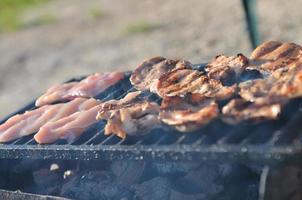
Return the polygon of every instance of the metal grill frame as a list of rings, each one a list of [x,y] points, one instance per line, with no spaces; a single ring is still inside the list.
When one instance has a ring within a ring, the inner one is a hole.
[[[92,137],[101,137],[100,141],[96,144],[87,141],[91,141],[94,139],[88,138],[83,145],[77,141],[72,144],[65,144],[60,141],[54,144],[40,145],[35,143],[32,136],[27,136],[6,144],[0,144],[0,159],[53,159],[76,160],[113,160],[118,159],[141,160],[184,161],[204,160],[233,161],[247,163],[265,164],[269,165],[292,164],[302,165],[302,146],[300,142],[292,143],[285,143],[271,142],[276,138],[281,138],[285,136],[279,131],[273,134],[269,142],[248,144],[245,139],[251,136],[249,134],[239,143],[222,142],[233,134],[224,135],[215,142],[210,144],[203,144],[203,140],[208,136],[207,134],[197,133],[188,134],[184,133],[175,133],[178,138],[171,144],[160,144],[166,137],[162,130],[156,128],[155,132],[161,136],[147,145],[143,142],[150,136],[143,136],[137,139],[131,144],[127,144],[127,140],[122,140],[113,135],[109,136],[104,136],[102,132],[93,133]],[[133,89],[128,89],[129,85],[122,84],[114,86],[98,96],[98,98],[107,100],[112,98],[121,97]],[[289,130],[294,129],[302,122],[302,109],[299,109],[285,126],[289,126]],[[0,121],[0,124],[4,122],[11,116],[34,108],[34,101],[33,101],[18,111],[8,116],[4,119]],[[198,138],[192,144],[182,144],[182,141],[191,137],[195,138],[198,134]],[[117,87],[126,87],[117,96],[113,94]],[[201,71],[206,64],[195,65]],[[86,76],[75,78],[69,81],[79,81]],[[126,72],[127,81],[131,73]],[[96,127],[92,127],[90,131],[97,131]],[[100,126],[105,125],[100,122]]]

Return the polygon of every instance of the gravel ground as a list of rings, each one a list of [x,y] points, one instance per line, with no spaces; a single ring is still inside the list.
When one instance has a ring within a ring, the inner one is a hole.
[[[1,33],[0,41],[0,118],[15,110],[43,92],[50,86],[61,82],[74,76],[98,72],[116,70],[127,70],[132,69],[144,58],[156,55],[183,58],[195,63],[206,62],[221,52],[231,55],[241,52],[245,54],[250,54],[250,48],[246,31],[243,12],[240,0],[231,0],[227,1],[171,0],[162,1],[158,0],[147,1],[129,0],[92,0],[88,2],[79,0],[53,0],[44,5],[24,13],[23,21],[30,21],[46,13],[54,19],[52,23],[29,27],[13,33]],[[262,0],[258,2],[258,10],[262,40],[278,40],[302,43],[301,26],[302,22],[301,1],[295,0],[285,3],[281,0],[270,1]]]

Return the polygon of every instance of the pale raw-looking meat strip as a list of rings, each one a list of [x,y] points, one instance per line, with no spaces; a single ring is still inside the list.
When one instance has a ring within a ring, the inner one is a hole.
[[[34,137],[37,142],[45,144],[46,143],[52,143],[60,139],[64,139],[68,141],[70,143],[72,142],[81,135],[84,131],[86,129],[93,124],[97,122],[96,117],[99,110],[99,106],[97,105],[87,110],[85,110],[77,112],[71,115],[64,118],[62,118],[56,121],[50,122],[41,127],[39,131],[35,135]]]
[[[100,102],[94,99],[77,98],[69,102],[52,105],[46,105],[41,107],[34,110],[27,111],[22,114],[15,115],[9,119],[4,123],[0,127],[0,142],[8,142],[21,137],[37,132],[40,128],[40,127],[49,122],[56,121],[60,119],[70,115],[78,111],[86,110],[99,104]]]
[[[53,103],[55,102],[73,99],[77,97],[84,97],[89,98],[94,97],[119,81],[125,76],[122,72],[109,72],[107,73],[101,73],[103,74],[96,73],[91,75],[79,82],[72,82],[54,86],[48,89],[45,94],[44,94],[36,100],[36,106],[40,106]]]

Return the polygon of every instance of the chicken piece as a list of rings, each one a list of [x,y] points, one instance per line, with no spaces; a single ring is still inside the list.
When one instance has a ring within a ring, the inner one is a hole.
[[[158,118],[159,108],[158,104],[154,102],[148,102],[147,99],[140,97],[141,92],[134,92],[128,94],[123,99],[106,102],[102,105],[97,116],[97,119],[107,120],[107,123],[105,127],[105,135],[115,134],[119,137],[124,138],[129,135],[147,134],[151,129],[155,128],[161,124]]]
[[[206,98],[198,94],[189,94],[184,97],[165,97],[162,102],[161,106],[161,110],[159,116],[160,120],[165,123],[174,127],[178,130],[182,132],[188,132],[196,130],[207,124],[218,116],[219,114],[218,106],[213,99]]]
[[[239,54],[235,57],[232,56],[230,57],[223,55],[221,55],[217,56],[214,60],[205,67],[205,71],[206,71],[209,78],[217,80],[222,82],[222,84],[226,85],[230,85],[234,84],[244,71],[245,69],[248,65],[248,58],[246,57],[242,54]]]
[[[150,90],[151,92],[155,92],[155,88],[158,80],[162,75],[175,69],[182,68],[191,68],[192,64],[187,61],[181,60],[174,60],[168,59],[161,57],[155,57],[145,60],[140,64],[138,66],[133,72],[130,78],[130,80],[133,86],[137,89],[142,91],[146,90]]]
[[[121,80],[124,76],[122,72],[114,72],[110,73],[105,73],[101,74],[97,73],[91,75],[79,82],[72,82],[54,86],[48,89],[47,92],[40,97],[36,101],[36,106],[40,106],[56,102],[69,100],[78,97],[84,97],[89,98],[94,97],[116,83]]]
[[[224,106],[222,110],[223,116],[223,120],[228,123],[231,124],[235,124],[247,120],[256,122],[267,119],[265,120],[272,120],[277,119],[277,118],[281,111],[281,104],[275,103],[277,104],[260,104],[252,103],[245,101],[241,99],[232,99],[228,104]]]
[[[156,90],[158,95],[162,97],[167,97],[178,96],[182,97],[189,93],[197,93],[203,96],[208,97],[215,98],[219,100],[227,99],[233,96],[237,89],[237,85],[229,86],[224,86],[217,80],[211,79],[204,75],[200,72],[196,70],[188,69],[177,69],[165,74],[159,79]]]
[[[0,127],[0,142],[8,142],[21,137],[37,132],[40,128],[42,126],[48,122],[53,122],[70,115],[78,111],[86,110],[100,103],[94,99],[77,98],[69,102],[52,105],[46,105],[41,107],[34,110],[27,111],[22,114],[15,115],[9,119],[4,123]]]
[[[69,144],[70,143],[83,134],[85,129],[86,129],[93,124],[97,122],[96,117],[99,109],[99,105],[98,104],[89,109],[76,112],[70,115],[55,121],[49,122],[42,126],[39,130],[34,136],[35,140],[39,143],[41,144],[52,143],[60,139],[62,139],[67,140]]]

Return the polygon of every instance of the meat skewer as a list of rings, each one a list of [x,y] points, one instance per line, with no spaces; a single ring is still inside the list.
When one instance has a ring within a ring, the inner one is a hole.
[[[36,106],[40,106],[57,102],[62,101],[70,100],[79,97],[83,97],[90,98],[94,97],[116,83],[121,80],[124,76],[122,72],[112,72],[110,73],[105,73],[101,74],[97,73],[91,75],[79,82],[72,82],[54,86],[48,89],[45,94],[44,94],[36,100]]]
[[[94,99],[77,98],[69,102],[52,105],[46,105],[38,108],[34,110],[27,111],[22,114],[15,115],[9,119],[4,123],[0,127],[0,142],[7,142],[36,132],[44,125],[49,122],[53,122],[68,116],[76,112],[80,111],[87,110],[99,104],[100,102]]]
[[[105,135],[115,134],[119,137],[124,138],[128,135],[135,136],[141,134],[147,134],[150,130],[159,126],[160,122],[158,118],[159,108],[158,104],[154,102],[150,102],[142,96],[140,91],[127,94],[123,99],[119,100],[113,100],[102,104],[97,116],[97,119],[102,120],[107,120],[107,123],[105,127]]]

